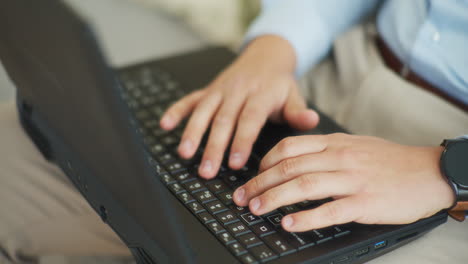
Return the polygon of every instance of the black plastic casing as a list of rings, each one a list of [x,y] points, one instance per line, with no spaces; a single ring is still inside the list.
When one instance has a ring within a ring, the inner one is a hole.
[[[468,201],[468,139],[461,138],[459,139],[445,140],[442,144],[445,148],[441,155],[440,161],[440,165],[442,174],[446,177],[454,192],[457,201]]]

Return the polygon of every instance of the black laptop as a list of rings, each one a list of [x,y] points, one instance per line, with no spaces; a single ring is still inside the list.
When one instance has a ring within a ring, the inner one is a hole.
[[[90,29],[83,20],[59,0],[15,0],[2,2],[0,10],[0,59],[17,87],[17,104],[23,127],[46,158],[61,168],[104,221],[114,230],[130,249],[137,263],[307,263],[358,263],[372,259],[412,240],[447,220],[444,212],[409,225],[394,226],[347,224],[301,233],[288,233],[281,229],[280,220],[286,214],[319,206],[323,201],[306,201],[281,208],[261,217],[253,216],[247,208],[238,207],[232,203],[232,191],[255,175],[260,158],[281,139],[298,133],[288,127],[270,124],[266,125],[254,147],[254,153],[245,167],[238,171],[232,171],[224,164],[216,178],[209,181],[197,177],[196,171],[202,148],[193,160],[182,160],[175,154],[183,126],[170,133],[161,130],[158,125],[161,115],[170,104],[185,94],[208,83],[219,71],[234,59],[235,55],[224,48],[213,47],[174,57],[141,63],[120,69],[109,68]],[[327,117],[321,114],[321,125],[310,133],[320,134],[344,131]]]

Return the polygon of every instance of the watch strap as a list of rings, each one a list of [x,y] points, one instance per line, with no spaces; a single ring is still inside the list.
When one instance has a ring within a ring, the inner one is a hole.
[[[467,215],[468,211],[468,201],[458,201],[455,206],[451,208],[448,212],[449,216],[450,216],[454,219],[460,222],[464,221]]]
[[[446,176],[444,172],[441,173],[445,176],[445,177],[448,183],[452,189],[455,196],[455,201],[453,205],[448,211],[449,216],[456,220],[457,221],[461,222],[465,220],[468,213],[468,201],[456,201],[456,200],[460,199],[460,196],[463,196],[464,198],[468,197],[468,190],[463,190],[459,189],[455,183],[450,179]],[[450,143],[459,141],[463,141],[468,140],[468,138],[464,137],[448,140],[444,140],[441,145],[447,148]]]

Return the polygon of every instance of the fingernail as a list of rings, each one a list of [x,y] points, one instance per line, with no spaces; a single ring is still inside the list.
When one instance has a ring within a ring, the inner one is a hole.
[[[165,115],[161,120],[161,126],[164,126],[166,128],[171,128],[174,124],[173,120],[169,115]]]
[[[286,228],[288,228],[292,226],[294,221],[292,220],[294,219],[290,216],[285,216],[284,218],[283,216],[282,223],[283,221],[283,226]]]
[[[210,160],[206,160],[204,161],[203,162],[201,167],[201,171],[207,173],[211,172],[212,168],[212,164]]]
[[[179,146],[179,148],[178,148],[180,152],[190,152],[192,149],[193,144],[190,139],[187,139],[183,140]]]
[[[258,198],[254,198],[251,202],[251,209],[252,211],[256,211],[260,208],[261,204],[260,199]]]
[[[229,161],[231,166],[238,166],[242,165],[240,163],[242,162],[241,155],[241,154],[237,152],[232,154],[231,153],[230,159]]]
[[[311,117],[312,115],[314,119],[317,118],[318,120],[319,116],[318,113],[316,111],[310,110],[309,111],[311,115]]]
[[[241,187],[237,189],[235,193],[236,200],[239,202],[243,202],[244,201],[245,193],[245,189],[242,187]]]

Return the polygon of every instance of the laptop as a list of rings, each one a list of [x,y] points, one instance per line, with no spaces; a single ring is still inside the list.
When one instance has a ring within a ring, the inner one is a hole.
[[[3,2],[0,12],[0,59],[17,87],[17,105],[22,126],[46,158],[59,166],[106,224],[110,226],[130,249],[136,261],[141,264],[160,263],[360,263],[379,256],[415,239],[447,220],[447,214],[443,212],[409,225],[363,225],[352,223],[299,233],[286,233],[279,224],[282,217],[289,213],[313,208],[327,201],[306,201],[281,208],[261,217],[254,216],[247,208],[237,207],[232,201],[232,191],[255,175],[260,158],[282,138],[300,134],[286,126],[266,124],[254,147],[254,153],[245,167],[238,171],[231,171],[225,164],[216,178],[209,181],[198,178],[196,172],[202,148],[193,160],[181,160],[175,152],[183,126],[170,133],[161,130],[157,124],[161,115],[170,104],[189,92],[208,83],[214,76],[236,57],[233,53],[223,47],[212,47],[172,57],[144,62],[119,69],[110,69],[91,30],[81,18],[59,0],[17,0]],[[345,131],[322,113],[320,125],[308,134],[323,134]]]

